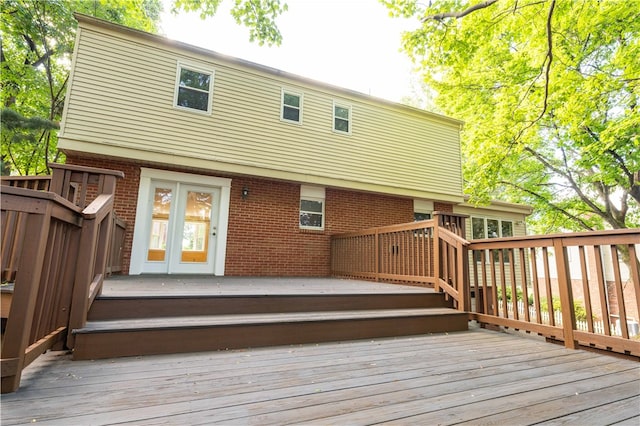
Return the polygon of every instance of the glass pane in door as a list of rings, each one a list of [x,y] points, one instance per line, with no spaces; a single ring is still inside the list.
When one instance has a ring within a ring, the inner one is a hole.
[[[188,191],[185,209],[184,225],[183,229],[181,261],[201,263],[207,262],[210,228],[212,204],[212,193],[206,192]]]
[[[151,228],[149,246],[147,260],[152,261],[164,261],[166,256],[169,216],[171,207],[172,195],[172,189],[168,188],[157,188],[155,189],[151,223]]]

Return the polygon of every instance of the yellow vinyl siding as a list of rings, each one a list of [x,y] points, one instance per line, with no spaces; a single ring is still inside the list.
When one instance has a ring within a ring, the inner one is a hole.
[[[60,148],[72,150],[90,144],[94,153],[111,154],[110,147],[120,147],[143,159],[154,153],[163,158],[180,157],[175,164],[189,164],[189,159],[198,159],[214,168],[223,163],[254,168],[257,175],[269,170],[327,186],[329,182],[347,188],[379,187],[390,193],[462,201],[462,189],[459,125],[457,121],[343,91],[302,79],[297,79],[225,60],[213,54],[208,55],[177,47],[172,43],[153,36],[139,37],[118,27],[105,24],[95,26],[81,20],[73,72],[60,139]],[[185,66],[203,67],[214,71],[211,116],[175,108],[173,104],[178,61]],[[303,94],[303,125],[292,125],[280,120],[282,87]],[[352,106],[351,135],[333,132],[333,101]]]

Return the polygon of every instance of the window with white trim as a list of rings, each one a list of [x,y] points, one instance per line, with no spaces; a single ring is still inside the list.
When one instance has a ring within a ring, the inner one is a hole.
[[[426,200],[414,199],[414,221],[418,221],[431,219],[433,210],[433,201]]]
[[[506,237],[510,237],[513,236],[513,222],[504,220],[476,217],[471,217],[472,231],[472,239],[480,239]],[[499,261],[499,254],[497,250],[494,250],[494,261]],[[508,263],[508,252],[505,248],[504,254],[504,261]],[[480,261],[480,252],[475,252],[476,261]],[[486,258],[488,262],[488,252]]]
[[[178,63],[175,93],[174,106],[178,108],[211,114],[211,102],[213,87],[213,78],[214,74],[213,70],[207,70],[200,68]]]
[[[281,104],[282,102],[281,111],[281,120],[294,123],[301,124],[302,122],[302,115],[303,95],[295,92],[282,89]]]
[[[334,102],[333,109],[333,130],[340,133],[351,134],[351,105],[341,104]]]
[[[299,226],[301,229],[324,230],[325,204],[325,188],[303,185],[301,185],[300,198]]]

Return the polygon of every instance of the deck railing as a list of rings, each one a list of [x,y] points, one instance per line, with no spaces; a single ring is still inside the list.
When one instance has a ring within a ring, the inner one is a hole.
[[[476,296],[469,317],[481,323],[502,326],[537,333],[549,339],[561,341],[569,348],[582,346],[599,348],[640,357],[640,337],[638,333],[638,313],[640,309],[640,281],[638,249],[640,242],[640,229],[507,238],[473,241],[468,244],[470,271],[470,292]],[[520,309],[514,309],[514,302]]]
[[[332,237],[332,274],[337,276],[403,283],[417,283],[430,286],[447,294],[458,309],[469,312],[469,318],[482,324],[507,327],[537,333],[551,340],[561,341],[569,348],[592,347],[640,357],[639,315],[640,305],[640,280],[639,263],[640,229],[466,241],[461,235],[465,226],[456,221],[436,219],[337,235]],[[444,228],[447,223],[455,223],[458,234]],[[514,302],[523,309],[513,309]]]
[[[3,393],[17,390],[22,370],[42,353],[51,348],[73,347],[73,336],[67,331],[84,325],[91,301],[100,292],[110,246],[115,179],[123,177],[122,172],[73,166],[55,165],[48,192],[40,186],[32,186],[28,189],[3,182],[1,189],[2,237],[2,261],[3,283],[11,280],[12,289],[10,303],[2,306],[9,309],[2,337],[1,364]]]
[[[464,289],[466,272],[466,259],[465,239],[437,223],[442,223],[440,216],[436,214],[433,219],[398,225],[374,228],[332,236],[331,243],[331,269],[334,276],[382,281],[410,283],[431,286],[443,291],[452,298],[455,306],[465,311],[469,303],[468,292]],[[456,232],[464,232],[464,227],[457,220],[444,222],[448,224],[453,223],[452,229]],[[458,218],[463,216],[448,214],[452,218]]]

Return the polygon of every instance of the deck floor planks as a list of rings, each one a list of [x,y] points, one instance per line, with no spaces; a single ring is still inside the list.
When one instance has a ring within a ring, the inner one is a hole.
[[[117,358],[85,365],[68,360],[62,352],[48,355],[42,362],[41,370],[56,363],[56,369],[48,373],[39,383],[39,391],[50,386],[58,388],[60,377],[73,376],[79,386],[87,380],[95,377],[101,385],[114,381],[120,381],[119,377],[126,375],[128,383],[139,377],[146,379],[170,376],[174,375],[166,366],[179,367],[193,374],[211,373],[224,375],[229,374],[230,367],[226,362],[230,360],[234,363],[234,370],[246,363],[250,366],[252,375],[257,369],[267,368],[271,371],[284,370],[307,369],[309,363],[313,363],[316,368],[324,366],[335,366],[347,362],[352,369],[355,363],[366,363],[382,358],[393,360],[398,369],[410,364],[416,356],[424,351],[413,343],[410,337],[399,342],[392,340],[380,340],[374,354],[357,350],[363,347],[370,348],[372,341],[349,342],[346,346],[340,343],[329,344],[325,346],[332,356],[328,358],[325,353],[307,353],[298,349],[301,345],[263,349],[211,352],[211,359],[215,361],[214,365],[208,364],[202,354],[168,355],[154,357],[139,357]],[[470,349],[476,344],[474,339],[463,341],[458,339],[466,336],[451,334],[439,336],[447,340],[436,341],[439,335],[433,335],[429,351],[434,355],[446,355],[450,350],[450,344],[457,342],[460,350]],[[515,343],[508,350],[513,353],[527,353],[527,349]],[[489,342],[498,342],[505,338],[498,334],[487,336]],[[550,350],[558,351],[562,350],[559,346],[543,345]],[[493,354],[484,354],[481,360],[495,358]],[[81,377],[75,375],[80,365],[83,365]],[[27,395],[29,389],[23,386],[23,396]],[[56,358],[64,358],[59,363]]]
[[[260,414],[276,413],[277,423],[283,422],[287,417],[277,412],[286,411],[294,417],[293,421],[298,422],[305,419],[305,410],[313,412],[320,410],[320,416],[326,413],[328,407],[335,413],[337,404],[346,403],[347,410],[353,406],[353,401],[380,396],[384,402],[389,400],[389,393],[394,393],[398,391],[393,384],[402,382],[402,390],[412,389],[413,394],[418,389],[433,385],[437,385],[458,374],[469,375],[474,373],[464,372],[449,374],[438,373],[434,374],[428,371],[412,370],[406,376],[398,375],[392,376],[383,381],[378,374],[378,380],[367,381],[363,378],[354,384],[350,381],[342,381],[337,377],[328,382],[315,382],[314,393],[303,393],[280,400],[275,404],[270,400],[233,405],[226,408],[215,410],[215,419],[223,422],[237,419],[245,416],[248,409],[254,416]],[[191,424],[198,424],[194,419],[194,412],[179,417],[181,421]],[[485,369],[481,374],[489,375],[503,369],[494,367]],[[257,418],[260,424],[267,424],[268,417]],[[208,410],[195,414],[195,416],[207,417]],[[468,365],[460,365],[460,371],[470,369]],[[299,389],[304,391],[304,387]]]
[[[214,373],[220,371],[224,376],[229,370],[228,360],[232,362],[236,368],[248,363],[252,369],[267,368],[272,371],[281,368],[286,369],[307,368],[309,363],[313,363],[315,367],[348,363],[352,367],[353,363],[370,361],[382,358],[391,358],[398,367],[415,362],[415,356],[424,352],[410,337],[400,341],[392,340],[362,341],[350,342],[346,345],[339,343],[329,343],[323,346],[331,354],[330,358],[323,352],[312,353],[298,348],[305,347],[298,345],[275,348],[213,352],[209,353],[213,363],[207,363],[207,358],[202,354],[166,355],[154,357],[136,357],[118,358],[87,364],[80,364],[66,359],[63,353],[50,354],[42,361],[49,365],[56,363],[57,368],[42,378],[39,384],[41,389],[47,387],[47,382],[53,382],[54,388],[61,377],[76,375],[79,366],[83,365],[81,377],[76,377],[78,384],[83,384],[83,380],[94,377],[101,383],[108,383],[112,380],[118,380],[116,374],[120,376],[127,374],[128,379],[135,379],[137,375],[146,379],[158,376],[162,377],[173,374],[167,367],[179,367],[193,374],[208,372]],[[430,335],[430,355],[435,356],[446,356],[450,351],[451,344],[456,344],[459,350],[473,350],[479,341],[465,334],[455,333],[446,335]],[[509,354],[527,354],[531,347],[516,341],[508,348]],[[505,337],[497,333],[491,333],[484,339],[488,344],[503,342]],[[477,356],[478,361],[496,358],[498,354],[484,353]],[[563,351],[562,347],[540,343],[546,351]],[[376,350],[373,354],[359,349],[370,349],[373,341]],[[56,362],[55,358],[64,358],[64,363]],[[28,392],[24,386],[22,392]]]
[[[412,424],[483,424],[516,425],[524,418],[531,424],[554,417],[570,414],[582,409],[574,395],[590,395],[603,390],[602,379],[613,378],[619,381],[629,380],[612,388],[628,391],[638,386],[629,375],[629,370],[613,373],[606,372],[603,368],[585,368],[582,374],[578,374],[564,380],[556,377],[531,379],[514,384],[502,385],[480,390],[469,390],[466,395],[446,395],[457,403],[441,401],[442,397],[438,397],[426,404],[427,408],[414,408],[407,405],[397,407],[395,412],[402,415],[387,422],[391,424],[401,421],[409,415]],[[613,400],[606,398],[599,399],[606,404],[628,396],[627,394],[621,394]],[[422,414],[417,413],[420,409],[425,410]],[[557,401],[564,401],[559,405]]]
[[[469,396],[475,393],[477,399],[493,399],[494,385],[498,381],[518,381],[532,373],[527,371],[497,371],[489,369],[476,378],[465,372],[458,374],[451,374],[436,380],[405,380],[395,386],[388,386],[385,393],[334,403],[329,403],[285,413],[275,413],[257,418],[259,425],[274,424],[301,423],[313,421],[323,421],[333,424],[360,424],[376,418],[376,422],[388,421],[394,423],[410,415],[417,416],[424,412],[426,407],[444,407],[455,406],[457,411],[461,400],[468,401]],[[549,374],[559,371],[563,371],[565,366],[552,366],[547,368]],[[436,424],[432,421],[425,422],[419,424]],[[329,417],[327,413],[334,413],[339,415]],[[480,388],[481,392],[474,392],[474,388]],[[356,406],[358,413],[351,413]],[[598,370],[598,367],[591,367],[591,370]],[[530,386],[537,386],[533,380]],[[577,365],[586,361],[576,361]]]
[[[597,403],[602,404],[597,406],[584,409],[565,416],[560,416],[560,411],[553,411],[555,417],[546,420],[539,423],[541,425],[559,425],[563,424],[570,425],[589,425],[594,419],[598,419],[602,424],[612,424],[628,420],[635,420],[636,425],[640,424],[640,416],[638,413],[638,407],[640,407],[640,396],[634,396],[627,399],[620,399],[610,403],[604,403],[599,398]],[[575,401],[565,401],[566,403],[573,404]],[[538,408],[544,409],[551,408],[543,406]],[[576,407],[572,405],[573,411]],[[486,420],[491,421],[490,417]]]
[[[114,424],[120,422],[135,424],[262,424],[268,423],[367,424],[383,421],[384,416],[375,416],[380,411],[388,413],[397,411],[395,424],[420,424],[419,417],[406,417],[412,414],[425,415],[425,407],[450,406],[473,421],[477,408],[469,405],[469,392],[484,391],[482,405],[508,407],[512,398],[520,397],[530,405],[543,407],[549,390],[557,389],[560,395],[570,399],[569,391],[581,384],[587,389],[603,386],[602,376],[625,377],[629,384],[628,393],[640,388],[640,367],[636,362],[580,351],[572,351],[537,340],[477,329],[466,332],[412,337],[232,351],[71,362],[66,358],[51,354],[40,358],[24,373],[22,388],[16,393],[2,396],[2,424],[31,423],[32,418],[43,424]],[[601,400],[595,389],[589,397],[592,409],[623,404],[624,397],[613,394]],[[578,416],[580,412],[555,411],[558,423],[565,416]],[[518,415],[518,423],[532,423],[526,416]],[[626,414],[640,416],[639,409]],[[533,382],[539,391],[531,391]],[[379,405],[371,411],[373,401]]]
[[[327,371],[320,369],[316,360],[313,370],[308,369],[308,360],[300,366],[300,372],[295,372],[295,365],[285,365],[281,372],[256,373],[254,365],[243,368],[234,368],[229,372],[215,372],[205,375],[189,370],[189,376],[196,377],[198,385],[204,387],[195,389],[192,383],[195,379],[181,376],[176,378],[161,377],[156,379],[141,377],[142,383],[137,383],[128,376],[123,377],[124,384],[109,377],[101,376],[97,383],[86,385],[81,384],[81,380],[72,388],[64,391],[67,395],[81,394],[85,397],[91,397],[92,392],[97,399],[104,392],[111,392],[113,398],[119,393],[125,392],[128,398],[153,398],[157,392],[163,392],[164,397],[178,402],[185,398],[184,391],[205,392],[210,386],[206,380],[215,380],[219,389],[225,394],[246,388],[245,383],[249,380],[268,383],[274,389],[295,386],[300,383],[315,382],[321,387]],[[395,380],[437,373],[447,370],[437,366],[427,359],[422,359],[417,363],[407,359],[397,359],[392,352],[383,356],[377,354],[364,360],[359,369],[355,367],[357,358],[329,359],[323,355],[329,373],[334,370],[330,380],[335,381],[336,377],[350,378],[358,381],[357,385],[361,384],[360,376],[372,382]],[[477,368],[476,361],[470,361],[448,369],[454,371]],[[585,354],[564,352],[568,355],[563,358],[583,359]],[[500,359],[494,356],[490,361],[484,360],[485,365],[501,364]],[[44,391],[37,394],[41,405],[48,396]],[[529,361],[532,355],[526,354],[523,347],[521,358]],[[58,389],[52,389],[54,404]],[[556,346],[543,345],[555,351]],[[29,404],[29,398],[23,398],[24,404]],[[253,401],[258,396],[249,396],[249,400]],[[371,368],[372,363],[377,364],[375,369]],[[285,374],[286,380],[282,380],[281,374]],[[124,375],[115,372],[119,378]],[[132,387],[134,392],[126,391]],[[560,363],[560,357],[554,360]],[[296,381],[292,381],[290,377],[295,377]],[[209,392],[210,397],[217,396]],[[269,393],[266,398],[271,398]],[[343,364],[335,366],[331,364]]]

